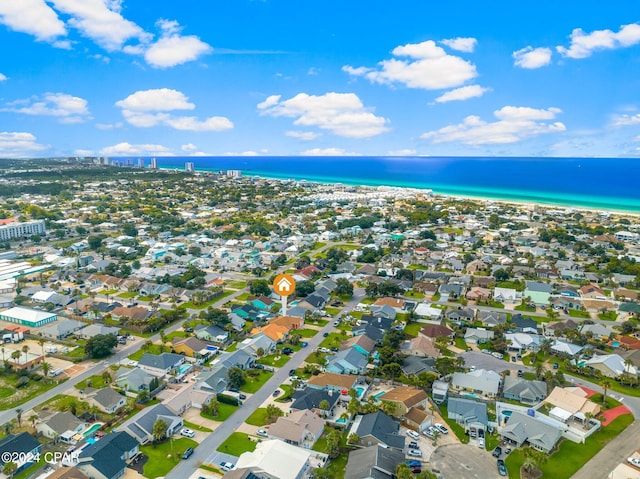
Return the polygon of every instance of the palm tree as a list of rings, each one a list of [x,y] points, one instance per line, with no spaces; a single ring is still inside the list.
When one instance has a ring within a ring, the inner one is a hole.
[[[29,417],[29,421],[31,421],[32,427],[35,428],[35,423],[38,418],[37,414],[34,414]]]
[[[45,340],[42,338],[41,337],[38,341],[38,344],[41,346],[42,352],[43,357],[46,359],[45,351],[44,347],[45,343]]]
[[[159,441],[165,438],[166,436],[168,426],[165,421],[161,419],[157,419],[154,424],[152,433],[154,441],[154,443]]]
[[[25,356],[25,365],[27,362],[28,358],[29,346],[25,344],[21,349]]]
[[[608,388],[610,387],[611,383],[609,379],[607,378],[603,378],[600,383],[601,388],[602,386],[603,392],[603,397],[602,401],[603,405],[606,403],[606,399]]]
[[[540,379],[544,371],[544,366],[542,362],[537,362],[535,365],[535,369],[536,379]]]
[[[540,451],[536,450],[529,446],[522,449],[522,451],[525,459],[524,460],[522,467],[527,473],[529,473],[538,468],[547,461],[548,457],[547,455]]]
[[[11,357],[14,361],[14,363],[19,364],[19,358],[20,358],[22,354],[21,351],[17,350],[12,352]]]
[[[23,410],[24,409],[18,408],[15,411],[17,416],[18,426],[19,427],[21,427],[21,423]]]
[[[51,370],[51,365],[47,362],[43,361],[41,364],[43,375],[46,378],[48,378],[49,373]]]
[[[323,399],[319,404],[319,408],[323,410],[324,412],[323,414],[326,418],[330,406],[329,402],[325,399]]]
[[[88,412],[93,416],[94,421],[98,420],[97,419],[97,413],[99,412],[99,408],[94,404],[95,405],[91,405]]]

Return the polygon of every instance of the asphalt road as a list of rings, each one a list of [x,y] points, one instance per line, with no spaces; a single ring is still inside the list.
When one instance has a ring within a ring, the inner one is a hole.
[[[190,458],[181,462],[167,475],[165,479],[183,479],[190,476],[197,467],[215,452],[220,445],[268,398],[272,395],[275,390],[288,378],[288,371],[299,367],[311,351],[315,350],[324,338],[322,334],[334,331],[333,321],[329,321],[316,335],[308,340],[308,346],[294,353],[286,365],[276,371],[272,377],[257,392],[247,399],[241,407],[225,421],[212,433],[202,441]],[[364,289],[355,289],[353,298],[343,307],[343,312],[350,312],[364,297]]]
[[[468,444],[452,444],[438,447],[431,456],[430,463],[434,470],[439,470],[438,477],[444,479],[470,479],[474,478],[483,479],[496,479],[500,478],[497,468],[497,462],[488,451]]]

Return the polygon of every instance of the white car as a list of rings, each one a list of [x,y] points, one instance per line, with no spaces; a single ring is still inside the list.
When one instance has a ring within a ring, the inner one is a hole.
[[[478,444],[480,448],[484,448],[485,446],[485,442],[484,437],[483,439],[482,437],[478,439]]]
[[[268,434],[266,430],[262,429],[258,429],[256,432],[257,435],[265,437],[269,435]]]
[[[192,438],[195,436],[195,432],[192,430],[188,428],[182,428],[179,434],[185,437]]]
[[[494,353],[491,353],[493,357],[497,358],[498,359],[503,359],[503,355],[497,352],[492,352]]]
[[[228,462],[222,462],[221,464],[220,462],[220,467],[223,471],[227,472],[235,468],[235,464]]]
[[[629,457],[627,460],[629,463],[637,467],[640,467],[640,459],[633,457]]]
[[[439,423],[435,423],[434,426],[441,434],[448,434],[449,432],[447,428],[441,424]]]
[[[419,440],[420,439],[420,435],[416,432],[414,431],[409,429],[408,431],[407,429],[406,435],[415,440]]]
[[[409,449],[407,452],[408,457],[409,456],[416,457],[422,457],[422,453],[420,449]]]

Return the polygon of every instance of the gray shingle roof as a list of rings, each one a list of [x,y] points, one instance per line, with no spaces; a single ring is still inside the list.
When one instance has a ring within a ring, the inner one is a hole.
[[[361,439],[367,436],[372,436],[376,438],[381,442],[397,449],[404,449],[405,437],[399,435],[400,423],[384,413],[380,411],[379,412],[363,415],[358,428],[356,432]]]
[[[152,354],[148,353],[144,353],[142,357],[138,362],[139,365],[143,365],[149,367],[165,370],[171,368],[180,361],[184,361],[184,356],[176,354],[170,353],[163,353],[159,355]]]

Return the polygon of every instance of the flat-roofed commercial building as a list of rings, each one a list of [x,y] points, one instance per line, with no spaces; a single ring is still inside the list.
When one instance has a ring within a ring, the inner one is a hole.
[[[14,219],[14,221],[3,220],[0,224],[0,241],[7,241],[13,239],[20,238],[37,234],[42,235],[46,235],[45,220],[39,220],[24,222],[20,222]]]

